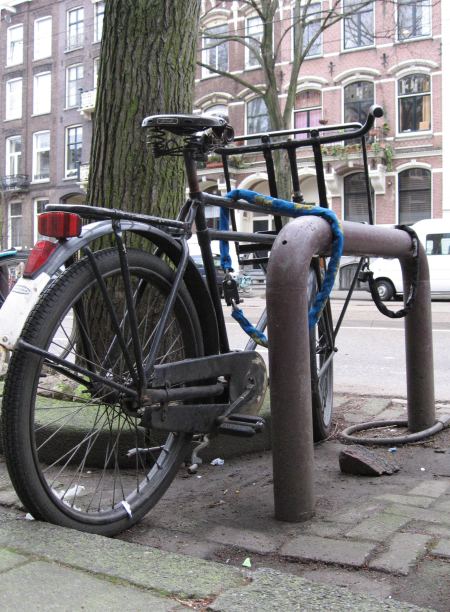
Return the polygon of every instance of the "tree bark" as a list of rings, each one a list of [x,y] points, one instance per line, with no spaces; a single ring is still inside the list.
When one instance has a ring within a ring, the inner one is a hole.
[[[145,143],[146,135],[141,127],[144,116],[162,113],[191,113],[194,83],[195,55],[201,0],[115,0],[106,4],[93,138],[90,162],[90,173],[87,200],[90,204],[113,208],[123,208],[130,211],[167,216],[175,216],[184,195],[184,177],[180,158],[164,158],[155,160]]]

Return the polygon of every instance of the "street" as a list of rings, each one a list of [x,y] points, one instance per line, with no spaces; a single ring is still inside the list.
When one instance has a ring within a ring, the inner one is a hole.
[[[394,397],[406,397],[405,357],[403,323],[401,319],[390,319],[380,314],[367,292],[355,292],[338,335],[336,345],[338,349],[334,362],[334,392],[347,393],[383,395]],[[437,401],[444,401],[450,399],[450,301],[436,301],[432,301],[432,309],[435,385],[435,396]],[[246,317],[255,325],[265,303],[261,293],[254,292],[255,297],[244,296],[244,302],[241,306]],[[241,348],[245,346],[246,336],[230,316],[230,310],[225,308],[231,348]],[[332,305],[334,322],[336,322],[344,302],[345,292],[338,291],[333,293]],[[387,304],[391,310],[399,310],[402,306],[401,301],[392,301]],[[267,349],[260,349],[265,359],[268,353]]]

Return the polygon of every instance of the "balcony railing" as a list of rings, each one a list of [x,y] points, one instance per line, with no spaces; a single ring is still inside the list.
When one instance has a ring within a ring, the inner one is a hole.
[[[30,184],[29,175],[19,175],[13,175],[1,177],[1,187],[3,191],[28,191]]]
[[[80,110],[81,114],[92,114],[95,109],[97,89],[86,91],[81,93],[81,99]]]

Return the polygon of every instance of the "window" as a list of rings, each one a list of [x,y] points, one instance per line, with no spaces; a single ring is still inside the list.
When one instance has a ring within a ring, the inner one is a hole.
[[[398,176],[399,186],[399,224],[411,224],[423,219],[431,218],[431,174],[429,170],[418,168],[414,168],[400,172]]]
[[[6,63],[8,67],[9,66],[20,64],[23,62],[23,25],[21,24],[8,28],[7,33],[7,59]]]
[[[344,214],[345,220],[356,222],[369,222],[367,191],[365,177],[364,173],[360,172],[349,175],[344,178]],[[372,186],[370,189],[372,201],[373,203],[374,194]]]
[[[364,4],[363,0],[345,0],[343,10],[348,16],[344,18],[344,49],[351,49],[373,45],[374,41],[374,3]]]
[[[33,134],[33,181],[37,182],[40,181],[45,181],[49,180],[50,174],[50,131],[43,131]]]
[[[34,240],[35,244],[40,239],[48,239],[48,237],[42,236],[38,231],[38,227],[37,218],[39,214],[45,212],[45,207],[49,202],[49,200],[45,198],[38,198],[34,200]]]
[[[440,234],[427,234],[425,244],[426,242],[426,255],[450,255],[450,233],[442,233]]]
[[[8,241],[8,248],[10,248],[22,246],[23,235],[22,214],[22,202],[10,202],[9,206]]]
[[[370,106],[374,104],[374,85],[372,82],[364,81],[358,81],[345,87],[344,92],[344,122],[349,123],[354,122],[358,122],[363,124],[366,120]]]
[[[52,52],[52,21],[51,17],[44,17],[44,18],[35,20],[34,25],[34,51],[33,56],[34,60],[50,57]]]
[[[66,108],[79,107],[81,103],[82,83],[84,75],[84,70],[83,65],[79,64],[68,67],[66,73]]]
[[[399,125],[399,132],[403,133],[407,132],[428,131],[431,129],[431,107],[430,84],[430,76],[423,74],[415,74],[404,77],[398,81]]]
[[[270,123],[267,108],[263,98],[255,98],[248,102],[247,107],[247,133],[252,134],[262,132],[267,132],[270,128]],[[256,144],[257,140],[251,140],[252,144]]]
[[[399,41],[403,41],[414,38],[427,36],[431,35],[431,9],[430,0],[398,0],[397,33],[397,37]]]
[[[36,115],[50,113],[51,109],[51,72],[46,72],[38,74],[34,75],[33,99],[33,114]]]
[[[313,57],[322,54],[322,36],[321,32],[322,8],[320,2],[314,2],[306,6],[296,5],[294,12],[294,41],[298,41],[300,36],[302,42],[301,46],[302,52],[306,52],[304,57]],[[296,42],[294,42],[294,54],[296,51]],[[302,30],[298,31],[300,27]]]
[[[77,178],[81,161],[82,149],[82,126],[73,126],[66,129],[66,152],[65,175],[66,178]]]
[[[320,91],[314,90],[307,90],[297,94],[294,116],[294,128],[304,128],[318,125],[322,113],[321,104],[321,95]],[[303,139],[307,137],[307,134],[299,134],[295,136],[298,139]]]
[[[22,138],[19,134],[15,136],[12,136],[6,139],[6,153],[5,174],[8,176],[16,176],[22,174]]]
[[[84,9],[81,7],[68,11],[67,16],[67,50],[75,49],[83,46],[84,42]]]
[[[105,5],[105,1],[100,1],[95,4],[94,11],[94,42],[97,42],[101,41],[103,28],[104,17]]]
[[[254,17],[251,17],[246,20],[246,41],[250,46],[254,47],[255,51],[252,50],[247,47],[245,49],[245,55],[246,53],[245,61],[246,67],[249,68],[260,65],[258,60],[258,56],[260,53],[260,46],[263,36],[263,23],[259,15]]]
[[[16,79],[12,79],[6,82],[6,102],[5,119],[7,120],[18,119],[22,117],[22,78],[18,78]]]
[[[218,36],[227,34],[228,30],[227,24],[222,24],[208,29],[203,38],[203,63],[210,65],[213,68],[224,71],[228,71],[228,43],[225,41],[220,42],[219,38],[214,38],[214,35]],[[213,72],[207,69],[204,69],[204,75],[214,74]]]

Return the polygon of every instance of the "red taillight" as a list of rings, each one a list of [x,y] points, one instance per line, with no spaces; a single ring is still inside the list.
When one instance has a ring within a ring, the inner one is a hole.
[[[42,266],[57,247],[59,243],[42,240],[37,242],[31,251],[25,266],[23,276],[26,277],[30,277]]]
[[[53,211],[40,214],[38,217],[38,230],[41,235],[52,237],[59,239],[80,236],[82,225],[82,219],[75,213]]]

